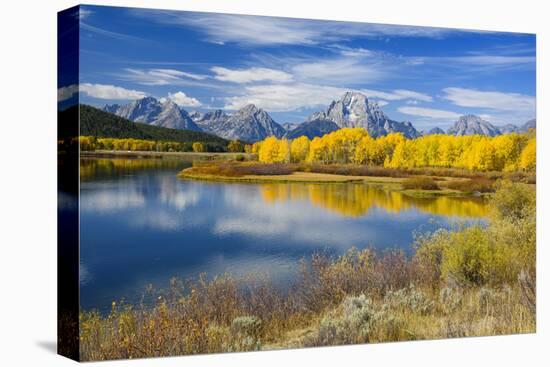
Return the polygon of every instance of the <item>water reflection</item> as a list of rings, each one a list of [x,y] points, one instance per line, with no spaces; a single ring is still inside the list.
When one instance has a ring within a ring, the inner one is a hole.
[[[332,211],[346,216],[357,217],[367,215],[373,208],[381,208],[389,212],[396,213],[415,208],[426,213],[438,215],[477,218],[488,216],[488,209],[484,199],[479,197],[451,197],[417,198],[405,195],[399,192],[383,190],[374,186],[362,184],[266,184],[261,186],[263,200],[269,203],[280,201],[307,200],[319,208]]]
[[[175,173],[192,163],[183,161],[120,159],[86,159],[81,161],[81,173],[87,178],[81,181],[80,211],[81,235],[80,253],[81,285],[81,307],[108,310],[112,300],[124,298],[131,302],[138,299],[148,284],[164,288],[173,276],[185,278],[204,272],[213,275],[227,272],[238,275],[251,272],[263,277],[267,275],[283,287],[293,279],[300,259],[320,250],[340,254],[352,246],[362,248],[369,246],[378,248],[399,247],[407,252],[411,252],[412,232],[418,230],[430,230],[449,225],[455,220],[469,220],[482,217],[486,211],[483,201],[474,199],[441,198],[435,199],[416,199],[358,184],[341,184],[319,185],[298,183],[288,184],[234,184],[179,180]]]

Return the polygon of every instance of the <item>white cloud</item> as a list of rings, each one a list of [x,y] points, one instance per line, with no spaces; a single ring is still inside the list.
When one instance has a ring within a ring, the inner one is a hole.
[[[151,86],[185,84],[185,79],[190,79],[196,81],[204,80],[207,76],[170,69],[139,69],[127,68],[123,70],[126,72],[119,76],[122,80],[132,81],[139,84]]]
[[[167,97],[167,98],[171,100],[178,105],[182,107],[199,107],[203,104],[197,99],[192,97],[187,96],[184,92],[179,91],[175,93],[169,93]]]
[[[293,76],[283,71],[273,69],[258,67],[254,67],[246,69],[229,69],[217,66],[210,69],[217,75],[214,78],[221,81],[226,81],[238,83],[247,83],[261,81],[286,82],[292,81]]]
[[[344,57],[340,58],[299,63],[291,67],[293,73],[298,80],[305,82],[315,82],[320,80],[327,84],[358,84],[371,82],[380,80],[388,76],[391,69],[392,65],[375,62],[359,58]]]
[[[112,85],[86,83],[82,83],[79,85],[75,84],[64,87],[58,89],[58,102],[63,102],[79,92],[98,99],[119,100],[131,100],[143,98],[147,95],[145,92],[125,88]]]
[[[347,89],[335,87],[301,83],[293,84],[278,84],[249,86],[245,88],[245,95],[230,97],[225,98],[226,104],[224,108],[232,110],[238,109],[248,104],[252,103],[271,112],[279,112],[295,110],[301,108],[324,107],[345,93]]]
[[[336,45],[335,48],[340,49],[340,54],[344,56],[351,57],[363,57],[372,56],[376,54],[376,53],[370,50],[362,48],[355,48],[343,47]]]
[[[481,91],[473,89],[450,87],[443,90],[445,94],[444,98],[456,105],[463,107],[486,108],[501,111],[520,111],[532,113],[534,115],[536,107],[536,99],[532,96],[515,93],[507,93],[492,91]]]
[[[112,85],[99,84],[83,83],[79,87],[80,92],[86,94],[91,97],[101,99],[129,100],[138,99],[145,97],[146,93],[140,91],[128,89]]]
[[[437,109],[417,107],[409,107],[405,106],[403,107],[399,107],[398,111],[405,114],[416,116],[426,117],[436,119],[456,119],[461,116],[461,114],[451,111]]]
[[[338,99],[348,91],[355,91],[363,93],[369,98],[378,102],[379,106],[383,106],[387,105],[389,101],[408,99],[412,94],[426,101],[432,101],[431,97],[427,95],[412,91],[404,90],[398,90],[387,92],[372,90],[358,90],[351,88],[344,88],[327,85],[319,85],[311,83],[286,83],[284,84],[273,84],[251,85],[246,87],[243,94],[224,98],[226,104],[224,108],[235,110],[252,103],[271,112],[284,112],[307,108],[325,108],[333,101]]]

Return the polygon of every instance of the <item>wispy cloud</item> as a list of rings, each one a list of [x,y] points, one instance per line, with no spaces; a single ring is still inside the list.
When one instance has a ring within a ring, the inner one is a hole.
[[[457,106],[477,108],[485,108],[502,111],[525,111],[534,113],[536,105],[536,99],[532,96],[516,93],[507,93],[495,91],[483,91],[472,89],[450,87],[444,89],[444,98]]]
[[[230,69],[217,66],[210,69],[216,74],[214,78],[218,80],[239,83],[247,83],[261,81],[286,82],[292,81],[293,76],[283,71],[260,67],[255,67],[244,69]]]
[[[292,44],[309,45],[318,44],[324,42],[334,42],[354,36],[371,38],[382,37],[419,37],[440,38],[455,31],[450,29],[361,23],[297,19],[242,15],[146,10],[141,9],[131,12],[137,16],[144,17],[166,24],[195,27],[203,32],[207,41],[218,44],[235,43],[247,46],[268,45],[288,45]]]
[[[433,102],[433,97],[427,94],[409,90],[401,89],[397,89],[390,92],[387,92],[369,89],[361,89],[361,92],[365,94],[368,97],[381,98],[392,101],[399,100],[403,100],[410,99],[422,101],[427,102]]]
[[[452,111],[437,109],[417,107],[404,106],[398,108],[398,111],[402,113],[415,116],[426,117],[433,119],[440,119],[449,120],[456,119],[462,115]]]
[[[477,54],[475,55],[461,55],[449,57],[429,56],[419,56],[403,59],[410,65],[422,65],[428,67],[432,67],[442,68],[448,72],[453,69],[461,72],[462,76],[467,75],[476,76],[480,73],[492,73],[519,70],[525,70],[534,69],[536,64],[536,56],[530,56],[505,55],[493,54]]]
[[[106,37],[112,38],[123,41],[141,42],[146,40],[141,38],[126,34],[112,31],[93,26],[81,21],[80,24],[80,28],[85,31],[92,32],[92,33]]]
[[[119,74],[118,77],[123,80],[129,81],[148,86],[170,85],[193,84],[191,81],[198,81],[206,79],[206,76],[181,71],[173,69],[143,69],[125,68],[123,73]]]

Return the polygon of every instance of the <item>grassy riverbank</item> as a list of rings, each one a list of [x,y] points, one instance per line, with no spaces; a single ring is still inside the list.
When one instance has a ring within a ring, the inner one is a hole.
[[[508,174],[498,172],[482,173],[456,169],[400,169],[354,165],[328,165],[284,163],[276,164],[267,164],[250,161],[246,162],[224,161],[212,161],[208,162],[194,162],[193,166],[183,170],[177,175],[181,178],[195,179],[213,181],[262,183],[271,182],[283,183],[294,182],[317,183],[363,183],[377,185],[390,190],[399,190],[409,195],[418,197],[444,195],[461,195],[474,193],[482,194],[494,191],[495,182],[499,179],[505,178],[520,182],[534,182],[534,178],[523,172]]]
[[[81,360],[96,360],[271,349],[361,343],[367,343],[536,332],[535,269],[535,191],[527,185],[502,181],[491,199],[491,213],[489,225],[438,231],[417,237],[415,254],[410,258],[397,251],[377,252],[370,250],[350,250],[340,258],[318,253],[303,263],[290,291],[282,292],[267,279],[252,276],[237,279],[225,274],[210,280],[202,278],[186,281],[172,280],[171,288],[147,294],[154,304],[128,305],[113,302],[111,314],[104,316],[92,311],[83,311],[80,316]]]

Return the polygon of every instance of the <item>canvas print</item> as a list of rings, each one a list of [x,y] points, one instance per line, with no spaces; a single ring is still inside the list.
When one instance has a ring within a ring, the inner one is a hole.
[[[70,358],[87,361],[281,349],[527,333],[536,332],[536,67],[535,34],[210,13],[81,5],[58,13],[59,286],[58,309],[59,352]]]

